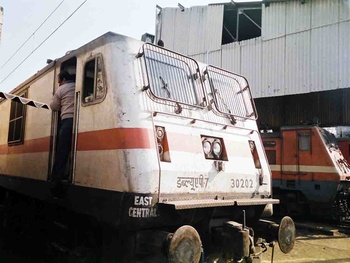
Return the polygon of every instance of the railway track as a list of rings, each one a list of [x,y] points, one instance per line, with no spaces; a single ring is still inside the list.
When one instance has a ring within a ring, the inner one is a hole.
[[[302,238],[310,236],[333,236],[331,237],[340,236],[350,236],[350,221],[345,221],[340,223],[320,221],[314,220],[308,220],[302,219],[304,220],[296,220],[295,223],[297,234],[296,233],[297,238]]]

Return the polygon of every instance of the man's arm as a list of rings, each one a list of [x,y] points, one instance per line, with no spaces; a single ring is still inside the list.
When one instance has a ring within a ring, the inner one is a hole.
[[[57,90],[52,99],[50,103],[50,107],[53,111],[57,111],[61,110],[61,98],[59,90]]]

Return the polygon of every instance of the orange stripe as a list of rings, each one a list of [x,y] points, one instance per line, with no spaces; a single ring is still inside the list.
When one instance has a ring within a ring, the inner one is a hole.
[[[77,150],[80,151],[104,150],[123,149],[147,149],[151,148],[150,143],[150,137],[147,129],[135,128],[116,128],[118,129],[98,130],[100,131],[83,132],[78,134]],[[38,139],[30,140],[26,140],[24,144],[14,146],[0,145],[0,155],[28,153],[45,152],[49,152],[50,140],[50,136]]]
[[[104,150],[123,149],[146,149],[151,148],[150,143],[150,137],[147,129],[135,128],[118,128],[116,129],[112,129],[96,131],[84,132],[78,134],[77,149],[79,151]]]
[[[0,155],[11,154],[31,153],[44,152],[48,152],[50,147],[50,137],[43,137],[45,138],[41,138],[30,140],[26,140],[23,144],[11,146],[5,145],[0,145]]]

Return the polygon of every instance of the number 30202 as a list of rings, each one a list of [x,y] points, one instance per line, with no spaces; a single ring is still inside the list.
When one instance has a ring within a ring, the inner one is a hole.
[[[231,179],[231,188],[253,188],[253,180],[251,179]]]

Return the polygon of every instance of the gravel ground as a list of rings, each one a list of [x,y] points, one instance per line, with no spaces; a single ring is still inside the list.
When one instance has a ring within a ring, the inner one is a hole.
[[[274,263],[287,263],[291,262],[300,263],[327,262],[325,263],[350,263],[350,236],[339,233],[331,229],[322,229],[318,234],[304,226],[299,229],[297,224],[297,238],[293,250],[288,254],[283,254],[280,250],[277,243],[274,252]],[[272,250],[271,248],[263,255],[263,263],[271,263],[271,258]]]

